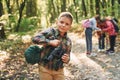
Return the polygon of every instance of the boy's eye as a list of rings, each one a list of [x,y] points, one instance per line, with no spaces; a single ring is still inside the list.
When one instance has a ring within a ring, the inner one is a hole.
[[[66,25],[69,25],[67,22]]]
[[[60,23],[65,23],[62,21],[60,21]]]
[[[64,24],[64,21],[60,21],[61,24]],[[65,23],[65,25],[70,25],[67,23]]]

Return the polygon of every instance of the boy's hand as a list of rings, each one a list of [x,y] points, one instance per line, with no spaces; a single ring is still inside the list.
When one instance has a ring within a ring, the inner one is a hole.
[[[68,63],[70,59],[69,55],[68,54],[64,54],[62,57],[62,61],[65,63]]]
[[[50,42],[48,44],[52,46],[56,47],[60,44],[60,40],[54,39],[56,40],[50,40]]]

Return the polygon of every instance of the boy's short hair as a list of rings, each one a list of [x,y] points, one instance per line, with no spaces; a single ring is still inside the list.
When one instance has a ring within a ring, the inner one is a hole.
[[[71,19],[71,23],[73,21],[73,17],[71,13],[69,12],[64,12],[60,13],[60,14],[58,18],[59,20],[61,17],[65,17],[64,16]]]

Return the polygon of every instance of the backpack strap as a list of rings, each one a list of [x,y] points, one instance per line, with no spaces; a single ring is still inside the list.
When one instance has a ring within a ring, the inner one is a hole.
[[[44,49],[41,53],[41,57],[40,55],[41,59],[39,63],[39,65],[40,65],[44,57],[44,52],[47,50]],[[54,37],[57,38],[55,33],[56,33],[54,29],[55,28],[51,28],[50,30],[53,34]]]

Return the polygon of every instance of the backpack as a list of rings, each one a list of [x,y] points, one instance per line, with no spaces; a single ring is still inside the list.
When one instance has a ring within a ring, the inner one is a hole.
[[[36,45],[32,45],[30,46],[25,50],[24,55],[26,62],[33,65],[40,62],[41,60],[41,53],[43,52],[44,48],[45,47],[41,47],[40,49],[40,47]],[[52,32],[55,34],[55,30],[52,28],[51,27]],[[55,35],[54,35],[54,36],[55,36]]]
[[[84,19],[86,20],[82,20],[82,27],[86,28],[90,27],[90,20],[88,19]]]
[[[32,64],[32,65],[40,62],[41,56],[40,55],[43,50],[43,48],[38,47],[40,46],[34,45],[29,46],[25,51],[24,54],[25,59],[27,63]]]
[[[119,32],[119,27],[117,23],[118,21],[117,22],[115,18],[111,19],[113,20],[110,20],[114,26],[115,32],[119,33],[117,32]]]

